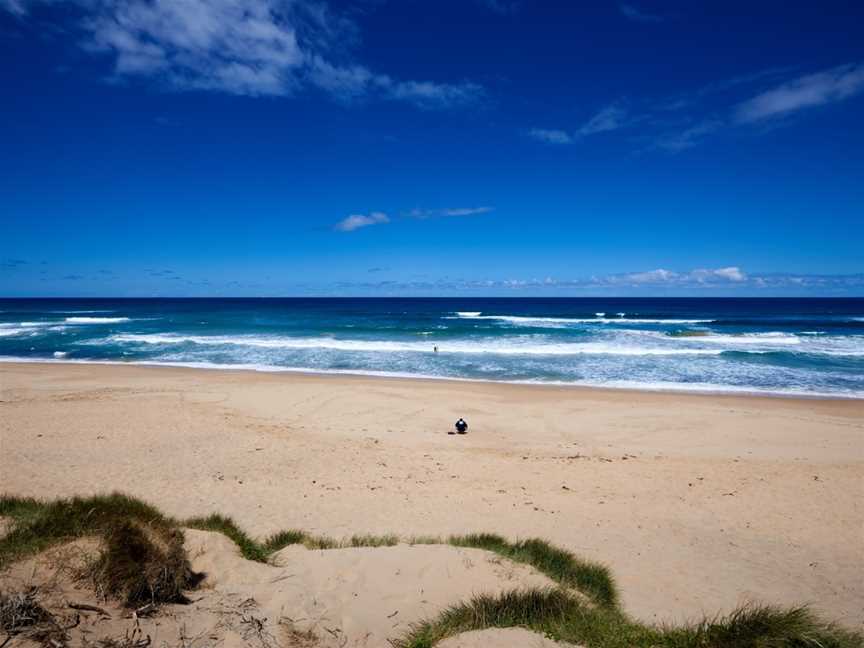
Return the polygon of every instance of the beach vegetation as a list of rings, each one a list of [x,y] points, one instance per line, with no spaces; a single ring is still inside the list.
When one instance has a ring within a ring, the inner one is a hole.
[[[593,606],[561,588],[547,589],[513,590],[496,596],[482,594],[447,608],[432,619],[416,624],[402,637],[391,641],[392,648],[430,648],[446,638],[469,631],[493,628],[525,628],[557,641],[592,648],[862,648],[862,638],[860,634],[821,620],[805,607],[782,608],[756,605],[742,606],[728,615],[675,626],[645,624],[632,619],[618,608]]]
[[[101,552],[83,571],[97,591],[131,606],[153,603],[186,601],[184,591],[194,587],[203,575],[193,573],[184,548],[183,527],[222,533],[235,543],[240,554],[251,561],[266,562],[282,548],[298,544],[313,550],[392,546],[396,544],[441,544],[489,551],[512,562],[526,564],[549,577],[556,586],[543,589],[518,589],[495,595],[482,594],[449,607],[436,616],[416,624],[391,644],[395,648],[430,648],[447,637],[473,630],[516,627],[526,628],[556,640],[593,648],[859,648],[864,645],[862,635],[822,620],[805,607],[784,608],[746,604],[728,615],[677,625],[645,624],[630,617],[621,607],[614,579],[607,567],[580,558],[539,538],[511,541],[494,534],[474,534],[445,537],[424,536],[403,539],[395,535],[356,535],[340,540],[296,530],[281,531],[259,541],[249,535],[230,518],[218,514],[182,520],[167,516],[143,501],[119,493],[48,501],[0,495],[0,515],[12,520],[10,531],[0,539],[0,569],[58,544],[89,536],[100,540]],[[5,625],[22,623],[21,619],[43,619],[34,595],[0,595],[0,620]]]

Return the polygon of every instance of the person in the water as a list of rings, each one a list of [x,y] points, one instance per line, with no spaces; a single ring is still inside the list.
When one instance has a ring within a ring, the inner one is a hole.
[[[459,418],[455,424],[456,429],[458,434],[467,434],[468,425],[466,421],[462,418]]]

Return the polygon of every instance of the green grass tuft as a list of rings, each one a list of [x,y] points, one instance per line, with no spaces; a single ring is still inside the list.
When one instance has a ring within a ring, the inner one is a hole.
[[[415,625],[406,636],[391,643],[395,648],[430,648],[445,638],[465,631],[496,627],[524,627],[555,639],[591,648],[863,648],[862,635],[822,621],[806,608],[783,609],[766,606],[746,606],[729,615],[682,626],[654,626],[634,621],[620,609],[614,580],[606,567],[583,560],[538,538],[514,542],[493,534],[473,534],[447,538],[417,537],[406,540],[413,544],[443,544],[487,550],[511,561],[530,565],[560,585],[555,589],[510,591],[497,596],[482,595],[448,608],[435,618]],[[0,495],[0,515],[13,519],[11,531],[0,540],[0,568],[59,543],[85,536],[101,536],[106,547],[92,569],[98,586],[131,604],[153,600],[181,600],[183,589],[196,583],[183,549],[182,526],[222,533],[234,541],[245,558],[263,563],[282,548],[299,543],[310,549],[393,546],[401,541],[397,536],[356,535],[341,541],[296,530],[281,531],[260,542],[247,535],[232,519],[217,514],[178,522],[139,500],[117,493],[108,495],[47,501]]]
[[[259,562],[266,562],[269,553],[266,548],[247,535],[232,519],[218,514],[212,514],[206,517],[191,518],[181,522],[183,526],[195,529],[222,533],[235,542],[244,558]]]
[[[129,520],[148,525],[157,530],[167,531],[175,527],[177,523],[163,515],[155,508],[139,500],[118,493],[83,498],[60,499],[49,502],[4,496],[0,498],[0,514],[14,519],[11,531],[0,539],[0,568],[16,560],[45,550],[57,544],[88,535],[103,536],[111,530],[116,523]]]
[[[538,539],[531,539],[512,543],[500,536],[492,534],[472,534],[450,537],[449,543],[456,546],[477,548],[491,551],[512,561],[530,565],[563,586],[574,588],[587,595],[598,605],[610,607],[617,605],[617,593],[613,578],[606,567],[580,559],[568,551],[556,547],[545,541]]]
[[[304,531],[296,530],[287,530],[273,534],[266,539],[263,544],[263,548],[268,555],[276,552],[288,546],[299,544],[303,544],[307,536]]]
[[[433,619],[414,625],[404,637],[391,642],[392,648],[431,648],[443,639],[465,632],[490,628],[523,627],[556,640],[591,648],[861,648],[863,639],[861,635],[821,621],[805,608],[782,609],[766,606],[751,606],[740,608],[728,616],[679,627],[658,627],[634,621],[617,608],[587,605],[563,589],[510,591],[497,596],[481,595],[450,607]]]

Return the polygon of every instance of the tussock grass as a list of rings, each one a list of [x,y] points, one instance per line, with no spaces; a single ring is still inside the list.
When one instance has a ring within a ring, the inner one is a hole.
[[[265,562],[271,552],[250,537],[230,518],[217,514],[212,514],[206,517],[198,517],[189,519],[183,522],[183,526],[200,530],[219,532],[231,539],[238,547],[242,555],[247,559],[259,562]]]
[[[76,497],[45,502],[33,499],[4,496],[0,497],[0,515],[13,518],[13,527],[0,541],[0,569],[14,561],[43,551],[57,544],[85,536],[106,536],[120,523],[130,521],[146,525],[158,533],[169,533],[177,527],[176,523],[153,507],[141,501],[118,493],[82,498]]]
[[[86,575],[104,596],[123,600],[126,606],[132,607],[148,603],[184,603],[188,602],[182,591],[194,586],[201,579],[192,571],[184,548],[182,531],[175,528],[166,533],[156,533],[153,529],[128,521],[117,523],[105,536],[105,547],[98,558],[88,569]]]
[[[617,590],[609,570],[604,566],[583,560],[568,552],[540,539],[531,539],[514,542],[510,542],[500,536],[492,534],[473,534],[462,536],[454,536],[448,539],[448,543],[455,546],[484,549],[495,553],[512,561],[530,565],[564,587],[571,587],[587,595],[598,605],[610,607],[617,605]]]
[[[592,606],[561,589],[548,590],[514,590],[497,596],[481,595],[450,607],[433,619],[417,624],[403,637],[391,642],[392,648],[431,648],[445,638],[465,632],[490,628],[523,627],[554,639],[591,648],[861,648],[862,635],[823,622],[804,607],[785,609],[767,606],[745,606],[726,616],[677,627],[672,626],[658,627],[634,621],[617,608]]]
[[[497,596],[481,595],[448,608],[434,618],[415,625],[405,636],[392,642],[394,648],[430,648],[444,638],[466,631],[490,628],[523,627],[559,640],[594,648],[862,648],[864,636],[824,622],[804,607],[785,609],[767,606],[745,606],[728,615],[679,626],[654,626],[635,621],[620,609],[614,580],[606,567],[587,561],[537,538],[513,542],[495,534],[473,534],[446,538],[423,536],[405,540],[412,544],[443,544],[487,550],[512,561],[530,565],[560,585],[553,589],[514,590]],[[44,501],[0,495],[0,515],[13,518],[12,530],[0,540],[0,568],[65,541],[85,536],[100,536],[106,547],[92,567],[93,580],[108,593],[132,605],[144,601],[181,601],[183,590],[196,584],[183,547],[183,526],[218,532],[230,538],[245,558],[263,563],[286,546],[299,544],[311,549],[393,546],[401,541],[396,535],[356,535],[340,541],[295,530],[280,531],[259,542],[247,534],[230,518],[216,514],[183,521],[168,517],[142,501],[117,493],[109,495]],[[0,597],[0,615],[10,599]]]

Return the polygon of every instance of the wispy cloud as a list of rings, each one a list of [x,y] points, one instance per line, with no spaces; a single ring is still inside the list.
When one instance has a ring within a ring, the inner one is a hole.
[[[787,115],[803,109],[840,101],[864,91],[864,63],[843,65],[820,72],[799,77],[755,96],[739,104],[733,113],[738,122],[749,123]]]
[[[659,99],[616,101],[603,108],[580,126],[571,130],[534,128],[524,133],[531,138],[545,143],[561,145],[572,144],[592,135],[626,130],[630,138],[644,150],[662,150],[672,153],[682,152],[726,131],[773,121],[783,125],[782,118],[816,106],[839,102],[864,93],[864,62],[846,64],[781,82],[782,77],[787,77],[797,69],[790,66],[769,68],[706,84],[691,91]]]
[[[577,131],[579,135],[584,136],[616,130],[621,128],[627,124],[627,111],[619,104],[613,103],[601,110],[596,114]]]
[[[405,214],[407,217],[421,220],[430,218],[445,217],[473,216],[492,212],[495,208],[488,206],[482,206],[478,207],[462,207],[452,208],[430,209],[415,208]]]
[[[0,262],[0,267],[9,268],[15,268],[29,264],[27,260],[21,259],[6,259]]]
[[[5,9],[12,13],[20,16],[25,14],[27,9],[26,5],[28,0],[0,0],[0,9]]]
[[[351,232],[358,229],[374,225],[390,223],[390,219],[384,212],[372,212],[368,215],[358,214],[350,215],[337,223],[334,227],[335,231],[346,232]]]
[[[724,121],[717,119],[706,119],[706,120],[696,124],[684,127],[681,131],[671,131],[663,133],[656,138],[654,143],[656,147],[672,152],[679,152],[697,145],[703,138],[720,129],[724,126]]]
[[[619,4],[619,10],[624,17],[632,21],[644,23],[651,23],[655,24],[664,22],[666,18],[665,16],[644,11],[632,4]]]
[[[481,5],[489,9],[494,12],[501,14],[514,14],[520,7],[522,3],[518,0],[475,0]]]
[[[374,73],[364,66],[358,65],[341,66],[332,64],[319,56],[314,56],[308,67],[308,77],[314,85],[326,91],[339,100],[348,103],[362,99],[379,98],[408,102],[422,108],[444,108],[475,103],[482,99],[485,93],[483,87],[467,81],[455,84],[396,80],[387,75]]]
[[[571,144],[581,138],[601,133],[617,130],[629,125],[630,121],[627,110],[619,103],[615,102],[603,108],[578,128],[571,133],[561,129],[532,128],[526,132],[528,137],[545,143],[559,145]]]
[[[80,12],[81,47],[94,54],[109,57],[113,62],[112,80],[147,79],[174,90],[202,90],[249,96],[286,96],[314,86],[341,100],[382,99],[401,101],[423,108],[444,108],[479,101],[484,95],[483,87],[470,82],[444,83],[427,80],[395,79],[352,61],[345,47],[355,40],[356,26],[349,20],[332,12],[324,2],[313,0],[155,0],[67,0]],[[50,3],[55,0],[0,0],[0,7],[23,18],[31,5]]]
[[[564,130],[554,129],[533,128],[527,131],[528,136],[539,141],[551,144],[569,144],[573,142],[573,137]]]

